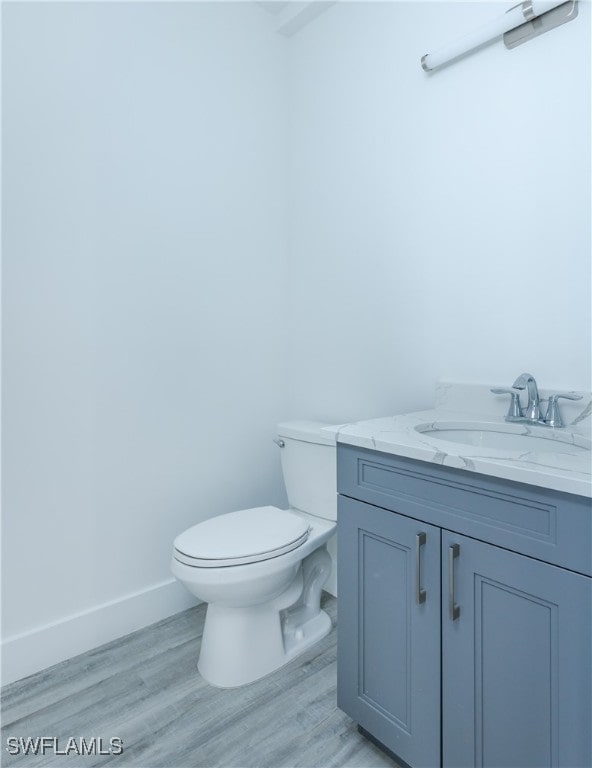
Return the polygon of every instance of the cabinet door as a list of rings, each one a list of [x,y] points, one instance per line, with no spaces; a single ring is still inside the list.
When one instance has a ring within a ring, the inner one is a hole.
[[[452,533],[442,532],[443,601],[442,605],[443,765],[452,768],[544,768],[548,766],[583,768],[591,765],[591,579],[557,567]],[[453,619],[452,607],[459,612]]]
[[[338,706],[379,741],[415,768],[440,766],[440,529],[361,502],[339,496],[338,517],[338,582],[339,596],[338,639]]]

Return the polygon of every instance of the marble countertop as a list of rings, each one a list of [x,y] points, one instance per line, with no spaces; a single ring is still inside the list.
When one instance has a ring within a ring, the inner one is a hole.
[[[592,400],[590,393],[582,393],[582,401],[560,401],[566,428],[556,429],[524,423],[508,424],[504,419],[508,404],[508,397],[497,397],[491,394],[488,386],[442,383],[437,386],[435,409],[333,426],[327,429],[338,442],[396,455],[588,497],[592,497],[592,454],[589,449]],[[505,448],[488,448],[440,439],[437,435],[437,428],[458,429],[467,424],[477,422],[497,432],[510,432],[544,437],[551,443],[557,442],[557,450],[509,450]],[[541,390],[542,400],[549,394]]]

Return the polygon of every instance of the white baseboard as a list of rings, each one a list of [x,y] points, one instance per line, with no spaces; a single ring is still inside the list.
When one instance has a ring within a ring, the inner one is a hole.
[[[120,598],[17,635],[9,636],[2,641],[2,684],[8,684],[141,628],[195,605],[200,602],[173,578],[141,591],[126,595]]]

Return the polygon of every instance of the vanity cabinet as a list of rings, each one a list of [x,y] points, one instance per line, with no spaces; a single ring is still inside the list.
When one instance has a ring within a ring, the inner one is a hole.
[[[338,705],[369,734],[409,765],[454,768],[543,768],[549,766],[588,768],[592,763],[592,632],[592,513],[587,499],[343,445],[338,446],[338,532],[339,540]]]

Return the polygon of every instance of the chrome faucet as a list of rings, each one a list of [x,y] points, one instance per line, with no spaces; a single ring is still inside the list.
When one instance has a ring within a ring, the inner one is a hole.
[[[540,408],[540,398],[535,378],[530,373],[523,373],[516,380],[511,388],[494,388],[490,390],[495,394],[509,394],[511,398],[510,408],[505,420],[509,422],[527,422],[555,428],[560,428],[564,426],[559,410],[558,399],[563,398],[571,400],[580,400],[583,396],[575,394],[556,394],[549,397],[547,412],[543,419]],[[527,389],[528,401],[526,407],[522,408],[517,390]]]
[[[516,380],[511,388],[522,390],[527,389],[528,398],[528,402],[526,407],[522,414],[524,419],[528,421],[537,422],[541,420],[540,401],[538,390],[535,378],[530,373],[522,373]]]

